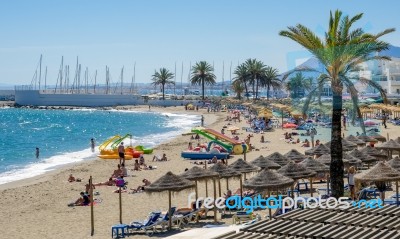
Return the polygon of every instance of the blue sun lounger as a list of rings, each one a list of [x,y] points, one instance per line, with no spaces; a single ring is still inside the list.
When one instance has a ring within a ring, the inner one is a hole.
[[[155,226],[157,222],[161,215],[161,212],[152,212],[147,219],[141,222],[142,221],[132,221],[130,225],[127,226],[129,232],[131,230],[136,231],[144,231],[146,234],[151,235],[155,232]]]

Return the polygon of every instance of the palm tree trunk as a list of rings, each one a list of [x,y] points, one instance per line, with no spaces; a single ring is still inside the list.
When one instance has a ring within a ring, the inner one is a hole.
[[[267,101],[269,101],[269,94],[270,88],[270,84],[268,84],[267,87]]]
[[[204,102],[205,98],[205,83],[203,78],[202,80],[202,99]]]
[[[332,196],[336,198],[343,196],[344,192],[344,183],[343,176],[344,170],[342,157],[343,159],[342,143],[341,134],[341,124],[342,102],[342,91],[343,87],[342,84],[338,83],[333,80],[332,82],[333,100],[332,120],[331,139],[331,159],[330,170],[331,180]]]
[[[164,91],[165,84],[162,84],[162,92],[163,96],[162,99],[165,100],[165,96]]]
[[[255,98],[257,101],[258,97],[258,92],[259,80],[257,79],[255,79],[256,83],[256,89],[255,96],[256,96]]]
[[[249,100],[248,88],[246,82],[244,82],[245,89],[247,100]]]

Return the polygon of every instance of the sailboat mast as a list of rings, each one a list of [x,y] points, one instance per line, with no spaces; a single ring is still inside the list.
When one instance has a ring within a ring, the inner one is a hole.
[[[42,55],[41,53],[40,60],[39,75],[39,85],[38,83],[39,87],[38,86],[40,92],[41,88],[41,73],[42,59]]]
[[[130,89],[130,93],[132,93],[133,92],[134,82],[135,69],[136,61],[134,64],[134,75],[132,77]]]
[[[232,62],[231,60],[230,69],[230,85],[232,82]]]
[[[223,60],[223,64],[222,75],[222,92],[224,89],[224,62]]]
[[[175,67],[174,80],[174,94],[175,96],[176,82],[176,60],[175,63]]]
[[[94,93],[96,93],[96,89],[97,79],[97,69],[95,72],[95,76],[94,89]]]
[[[124,67],[123,65],[121,72],[121,94],[123,94],[123,75]]]
[[[183,61],[182,61],[181,76],[181,95],[185,94],[184,93],[183,86]]]
[[[47,87],[47,67],[46,65],[45,72],[45,91]]]

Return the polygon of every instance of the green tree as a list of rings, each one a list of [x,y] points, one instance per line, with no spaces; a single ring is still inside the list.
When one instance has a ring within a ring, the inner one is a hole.
[[[371,80],[358,77],[353,77],[351,73],[356,71],[359,64],[371,60],[390,60],[390,58],[385,56],[378,56],[374,53],[379,52],[388,48],[389,44],[378,39],[383,36],[396,30],[394,28],[388,29],[376,34],[365,33],[363,29],[359,28],[352,30],[353,24],[362,18],[363,14],[358,14],[353,17],[343,16],[342,11],[336,10],[334,13],[330,12],[329,27],[324,40],[319,37],[308,28],[300,24],[293,27],[288,27],[288,30],[281,31],[279,34],[292,40],[298,43],[312,53],[320,62],[324,67],[324,71],[319,75],[318,82],[319,85],[329,82],[331,86],[333,95],[332,110],[331,151],[331,162],[330,169],[332,192],[333,197],[339,197],[343,195],[344,191],[343,172],[343,161],[341,121],[342,105],[342,94],[344,87],[347,87],[352,97],[354,107],[358,107],[357,90],[354,86],[353,80],[358,80],[364,83],[377,87],[385,99],[385,94],[379,85]]]
[[[216,77],[213,73],[214,69],[210,64],[205,61],[199,61],[201,62],[196,62],[196,64],[192,67],[191,72],[191,77],[190,81],[192,85],[201,85],[202,89],[202,98],[204,101],[205,97],[205,85],[212,85],[216,84]]]
[[[263,87],[267,87],[267,100],[269,100],[269,96],[271,87],[274,89],[278,89],[281,88],[282,84],[282,81],[278,78],[279,74],[278,75],[278,70],[270,66],[266,66],[264,74],[261,79],[261,84]]]
[[[290,78],[288,82],[286,82],[285,86],[288,91],[290,91],[291,97],[295,99],[300,97],[300,94],[305,92],[311,90],[312,86],[312,78],[310,77],[306,78],[302,73],[303,72],[297,72],[295,76]]]
[[[231,86],[232,90],[236,93],[236,97],[240,100],[241,100],[241,95],[245,89],[244,84],[242,81],[233,81]]]
[[[234,74],[235,76],[232,83],[233,85],[237,86],[239,85],[244,87],[246,97],[247,97],[248,100],[249,98],[247,83],[249,78],[249,76],[246,65],[243,63],[236,67],[235,71],[234,69]]]
[[[165,96],[164,92],[165,86],[166,85],[170,84],[173,85],[176,83],[170,79],[173,79],[175,75],[165,68],[160,68],[158,72],[156,70],[155,72],[152,76],[152,83],[154,86],[161,85],[162,95],[163,93],[162,99],[165,100]]]
[[[247,69],[247,72],[249,76],[249,80],[253,86],[253,92],[255,92],[255,98],[257,101],[258,97],[258,90],[260,83],[265,77],[267,68],[266,67],[263,62],[260,61],[255,59],[247,59],[245,63],[244,63]]]

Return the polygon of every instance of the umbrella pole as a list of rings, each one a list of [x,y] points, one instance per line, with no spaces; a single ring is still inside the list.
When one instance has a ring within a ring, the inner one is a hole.
[[[214,222],[217,222],[217,209],[215,201],[214,202]],[[214,200],[216,200],[217,196],[216,198],[216,181],[214,176],[213,181],[214,196]]]
[[[226,186],[227,192],[229,190],[228,179],[227,177],[226,179]]]
[[[168,193],[169,191],[169,207],[168,212],[169,216],[168,214],[169,220],[169,230],[171,230],[172,226],[172,221],[171,206],[171,192],[169,189]]]
[[[91,175],[89,180],[90,194],[90,199],[91,205],[90,203],[91,213],[91,236],[95,235],[94,234],[94,211],[93,204],[94,200],[93,193],[92,176]]]
[[[195,192],[196,202],[197,204],[198,194],[198,184],[196,179],[195,182]]]
[[[293,200],[294,198],[294,183],[291,187],[291,196]]]
[[[220,178],[218,178],[218,183],[219,193],[219,197],[221,197],[221,185]]]
[[[122,187],[119,187],[119,209],[120,213],[119,214],[120,224],[122,224],[122,199],[121,195]]]
[[[310,178],[310,192],[312,198],[313,196],[313,180],[314,179]]]
[[[240,176],[240,197],[243,197],[243,187],[242,176]]]
[[[269,199],[268,203],[269,205],[268,209],[269,213],[269,220],[272,220],[271,208],[270,205],[271,205],[270,202],[271,202]],[[268,189],[268,198],[270,198],[270,192]]]
[[[327,195],[329,198],[329,184],[330,178],[330,174],[327,174]]]
[[[208,196],[208,181],[206,178],[205,182],[206,196],[207,198]]]
[[[398,181],[396,181],[396,205],[399,206],[399,198],[398,185]]]

